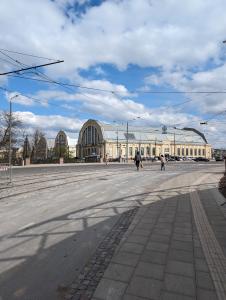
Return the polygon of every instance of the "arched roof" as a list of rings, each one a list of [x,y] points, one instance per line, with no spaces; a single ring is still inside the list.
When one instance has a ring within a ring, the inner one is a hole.
[[[175,143],[180,144],[178,143],[185,144],[208,144],[204,134],[193,128],[186,128],[182,129],[174,128],[169,128],[164,134],[161,127],[142,127],[130,125],[128,127],[128,137],[130,142],[134,141],[135,142],[146,142],[150,141],[151,142],[156,141],[160,142],[167,141],[174,142],[174,134],[175,136]],[[127,131],[126,124],[122,125],[112,124],[108,124],[101,122],[97,121],[102,130],[103,139],[107,141],[113,141],[118,140],[122,142],[126,142],[127,138]]]
[[[152,142],[152,143],[156,141],[160,143],[164,141],[174,142],[174,135],[175,137],[175,144],[195,144],[200,145],[207,144],[207,140],[203,134],[197,130],[193,128],[186,128],[182,129],[174,128],[168,128],[164,134],[161,127],[146,127],[134,126],[129,124],[128,129],[128,138],[130,142],[135,142],[139,143]],[[102,135],[102,141],[114,142],[118,139],[119,142],[126,143],[127,139],[127,128],[126,124],[121,125],[119,124],[109,124],[95,120],[89,120],[84,123],[80,131],[78,143],[81,141],[81,136],[85,129],[89,126],[95,126],[101,131]]]

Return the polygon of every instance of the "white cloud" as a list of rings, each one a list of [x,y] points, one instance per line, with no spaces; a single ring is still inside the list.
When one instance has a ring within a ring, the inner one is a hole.
[[[0,26],[1,31],[5,33],[0,36],[1,47],[26,52],[34,53],[43,56],[61,58],[65,59],[65,63],[46,68],[46,70],[56,76],[71,75],[80,68],[88,68],[100,63],[108,63],[116,65],[120,69],[124,69],[130,64],[136,64],[142,67],[153,66],[160,66],[166,68],[171,68],[176,66],[188,67],[204,63],[211,58],[218,62],[222,49],[220,42],[226,37],[226,20],[225,16],[226,4],[225,0],[208,0],[204,2],[195,0],[186,1],[172,0],[162,0],[154,1],[144,0],[104,1],[101,5],[87,8],[86,12],[72,18],[67,17],[63,8],[68,2],[73,4],[73,0],[67,1],[59,0],[55,2],[44,0],[36,1],[18,0],[1,0]],[[31,62],[28,58],[19,57],[24,61]]]
[[[25,128],[26,130],[26,127],[29,131],[31,128],[39,128],[45,131],[46,129],[51,130],[57,131],[61,129],[64,130],[71,132],[78,132],[83,124],[84,120],[75,119],[58,115],[38,115],[29,111],[23,112],[19,111],[15,112],[22,121]]]
[[[204,71],[198,71],[194,73],[187,71],[183,72],[183,71],[162,72],[159,76],[155,75],[148,76],[145,80],[146,88],[149,84],[150,87],[157,86],[165,86],[172,87],[178,91],[184,91],[186,96],[193,100],[189,105],[194,108],[196,112],[203,113],[208,113],[212,114],[220,112],[226,109],[226,90],[225,86],[226,78],[226,64],[218,67],[210,70]],[[199,92],[194,94],[190,93],[185,93],[188,92]]]
[[[146,90],[150,85],[168,85],[178,90],[200,90],[225,89],[226,65],[222,65],[223,55],[226,51],[221,41],[226,39],[226,20],[225,16],[226,6],[225,0],[192,0],[188,1],[172,0],[143,0],[105,1],[98,6],[92,7],[87,6],[85,11],[73,14],[73,9],[67,11],[67,7],[72,6],[76,3],[81,5],[92,3],[85,0],[58,0],[54,2],[47,0],[34,1],[24,0],[2,0],[0,15],[0,47],[21,52],[25,52],[47,57],[65,59],[64,63],[45,68],[46,72],[55,78],[63,78],[87,86],[115,91],[115,94],[96,92],[89,90],[79,90],[75,93],[62,92],[53,90],[39,91],[35,96],[44,100],[40,102],[45,106],[50,100],[59,102],[66,108],[71,109],[74,103],[81,103],[80,110],[98,115],[103,118],[111,120],[118,119],[125,120],[140,116],[148,122],[172,124],[174,122],[188,124],[200,118],[184,112],[177,112],[161,108],[157,110],[148,108],[144,105],[131,99],[131,95],[124,85],[116,85],[106,80],[89,80],[79,77],[79,70],[93,67],[100,76],[103,70],[97,64],[112,64],[122,71],[130,64],[137,65],[141,67],[158,67],[162,72],[160,76],[155,75],[148,78],[145,83]],[[226,97],[222,95],[189,95],[197,114],[217,112],[226,107]],[[70,118],[59,116],[41,116],[25,111],[23,116],[30,127],[45,123],[52,128],[61,124],[69,128],[75,126]],[[40,60],[25,56],[7,53],[26,64],[31,64]],[[34,101],[29,100],[25,97],[18,97],[17,101],[24,105],[35,105]],[[4,61],[0,60],[0,71],[16,67]],[[215,125],[209,130],[215,133],[219,131],[220,125]],[[211,60],[211,66],[218,66],[211,70],[203,71]],[[0,59],[6,59],[1,53]]]
[[[101,76],[106,75],[106,72],[103,70],[104,69],[99,66],[95,68],[95,73],[98,75],[103,75]]]
[[[34,102],[32,99],[22,95],[19,93],[15,91],[15,92],[8,93],[7,91],[6,96],[6,97],[9,102],[11,98],[12,103],[15,103],[20,104],[26,106],[31,106],[35,103]]]

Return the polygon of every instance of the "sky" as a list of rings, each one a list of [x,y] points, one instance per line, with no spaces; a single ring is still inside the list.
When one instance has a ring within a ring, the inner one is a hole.
[[[87,119],[94,119],[109,123],[126,123],[154,127],[166,125],[169,131],[172,127],[192,127],[202,131],[214,148],[226,148],[226,45],[222,41],[226,40],[226,0],[105,0],[1,0],[0,15],[0,73],[12,71],[31,66],[45,64],[60,60],[64,62],[40,68],[0,76],[0,111],[9,109],[9,99],[12,99],[13,110],[22,121],[28,134],[32,134],[35,128],[43,130],[48,138],[55,137],[59,130],[65,130],[71,138],[77,138],[80,128]],[[202,126],[200,122],[207,122]]]

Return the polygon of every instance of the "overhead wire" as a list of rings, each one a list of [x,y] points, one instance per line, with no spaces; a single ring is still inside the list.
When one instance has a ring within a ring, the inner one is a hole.
[[[10,53],[19,54],[21,55],[33,57],[42,59],[51,60],[57,60],[55,59],[49,58],[41,56],[33,55],[34,54],[29,54],[21,52],[14,51],[6,49],[0,48],[0,50],[5,51]]]
[[[226,91],[177,91],[143,91],[139,90],[123,91],[117,91],[106,89],[96,88],[79,85],[73,84],[69,84],[50,79],[49,77],[45,77],[48,78],[51,82],[52,80],[56,84],[73,87],[88,89],[98,91],[113,93],[115,92],[119,94],[131,93],[158,94],[226,94]],[[49,58],[38,56],[32,55],[14,51],[7,50],[2,48],[0,48],[0,52],[4,55],[11,59],[20,64],[23,64],[24,66],[28,66],[13,58],[7,54],[2,51],[12,52],[10,53],[16,53],[29,56],[46,59],[52,60],[54,60]],[[34,80],[36,79],[31,78],[25,78],[27,79]],[[46,76],[46,75],[42,73],[42,75]],[[40,73],[42,72],[38,71],[36,71]]]
[[[121,91],[117,91],[109,90],[105,89],[95,88],[79,85],[60,82],[50,78],[50,77],[38,70],[34,71],[36,72],[30,72],[42,78],[44,79],[39,79],[31,77],[26,77],[22,75],[12,75],[9,77],[16,77],[43,82],[56,84],[68,89],[69,90],[74,92],[73,88],[87,89],[90,90],[102,92],[106,92],[111,93],[117,96],[122,93],[128,93],[129,91],[125,92]],[[142,91],[142,93],[165,94],[185,94],[183,93],[197,94],[226,93],[226,91],[207,91],[209,92],[203,91]],[[6,51],[10,53],[14,53],[39,58],[47,59],[52,60],[52,59],[44,57],[27,54],[20,52],[12,51],[1,48],[0,49],[0,53],[1,53],[7,57],[12,61],[8,61],[10,63],[14,65],[13,61],[20,65],[25,66],[29,66],[15,59],[2,51]],[[190,99],[185,101],[184,102],[166,106],[166,108],[169,108],[186,104],[187,103],[192,101],[194,100]],[[89,99],[93,99],[95,98],[90,95],[85,94],[80,91],[80,94],[84,96]],[[35,101],[38,99],[25,95],[25,97],[29,98]],[[173,124],[176,126],[184,124],[187,124],[187,122],[183,122],[185,123],[181,123]],[[139,91],[133,90],[135,91],[130,91],[130,93],[136,93]],[[215,115],[213,115],[213,117],[209,118],[206,122],[210,121]],[[193,121],[189,123],[195,123],[198,121]],[[53,105],[53,103],[50,104],[48,100],[49,105]],[[225,112],[221,112],[217,114],[221,114]],[[121,97],[120,98],[120,100],[124,100]],[[40,100],[39,103],[43,104]],[[60,105],[56,105],[54,106],[58,106]]]
[[[11,93],[15,93],[19,95],[27,98],[32,100],[37,103],[42,104],[44,107],[44,104],[42,100],[32,97],[23,93],[17,92],[10,90],[7,88],[0,86],[0,89],[6,92]],[[62,105],[58,105],[54,103],[49,102],[47,99],[42,99],[45,100],[46,100],[48,105],[56,106],[57,107],[61,107],[62,109]]]

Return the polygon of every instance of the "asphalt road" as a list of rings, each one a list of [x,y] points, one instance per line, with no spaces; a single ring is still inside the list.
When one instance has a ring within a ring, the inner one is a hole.
[[[0,300],[27,299],[62,299],[68,287],[78,275],[85,264],[90,258],[98,245],[108,233],[119,218],[122,213],[134,207],[142,205],[147,192],[157,188],[159,184],[185,174],[218,167],[221,171],[224,164],[215,162],[205,163],[187,163],[180,162],[168,164],[165,172],[161,172],[159,163],[146,164],[140,172],[136,171],[133,164],[87,165],[74,165],[66,166],[17,168],[13,169],[13,187],[0,188],[0,218],[1,222],[0,233]]]

